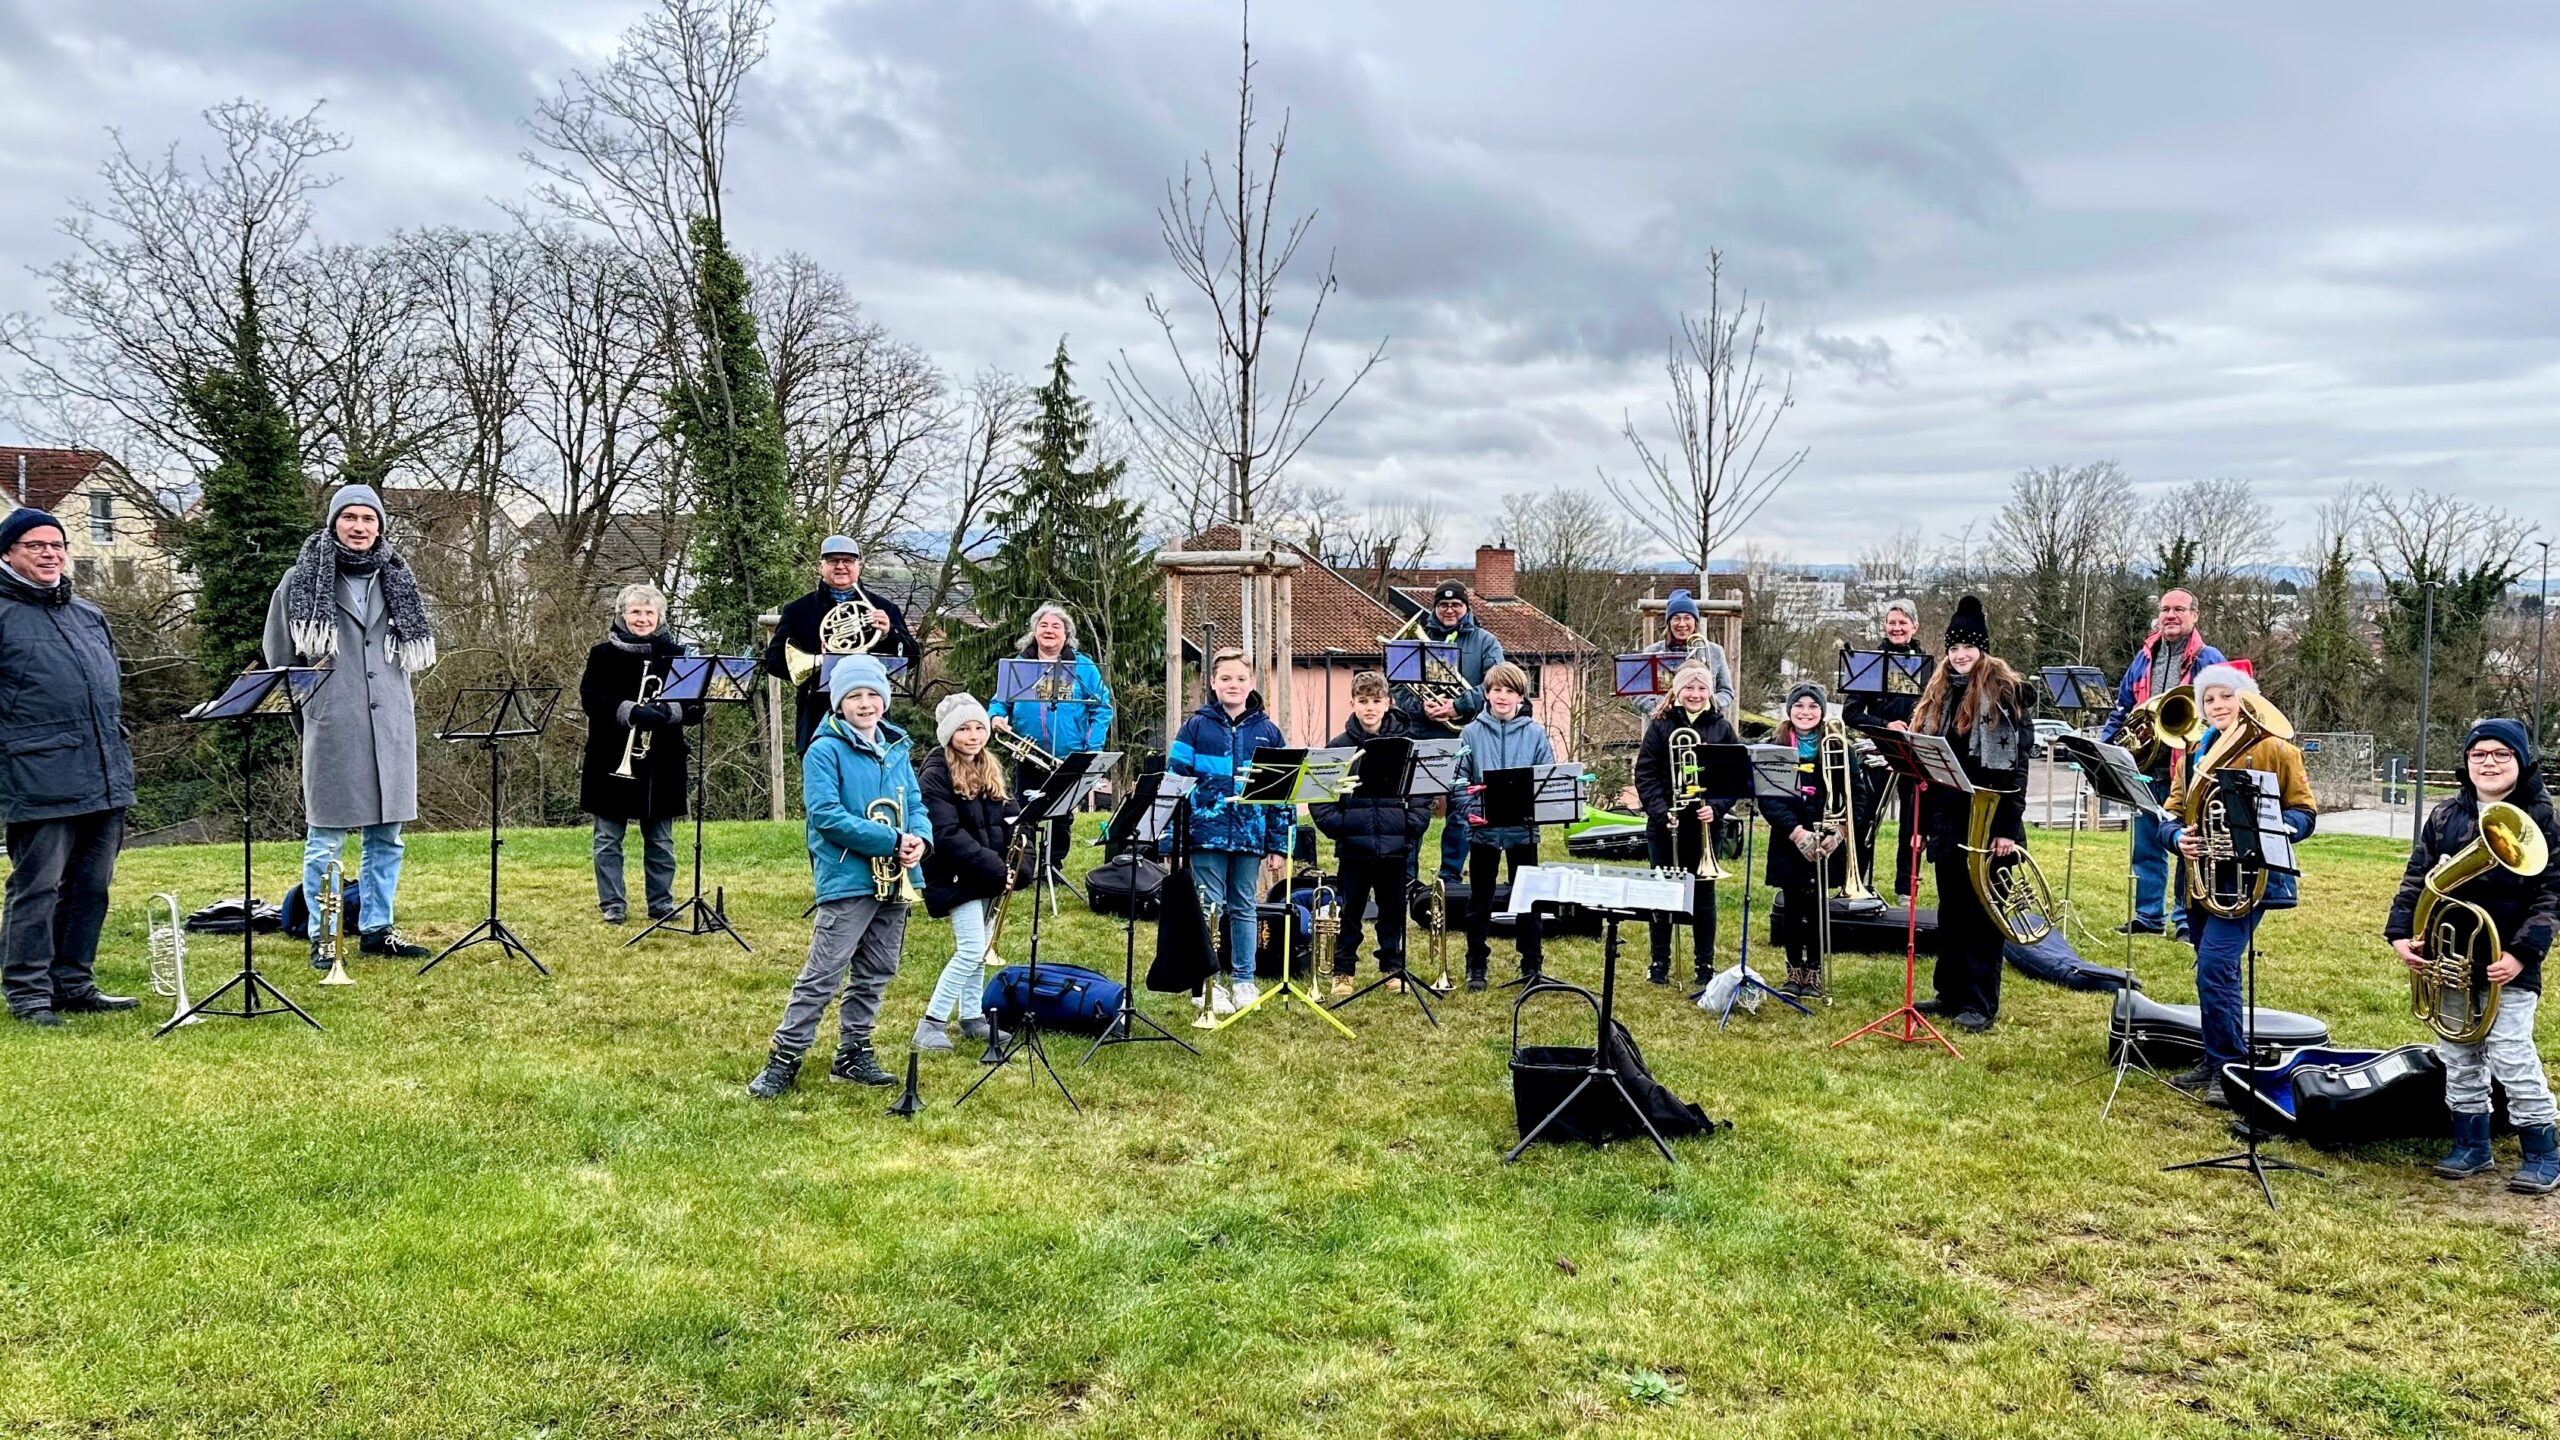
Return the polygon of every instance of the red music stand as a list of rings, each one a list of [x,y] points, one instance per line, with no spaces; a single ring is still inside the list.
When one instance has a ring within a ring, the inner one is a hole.
[[[1912,849],[1914,884],[1906,905],[1906,965],[1904,1001],[1900,1006],[1831,1044],[1836,1049],[1871,1033],[1897,1042],[1935,1044],[1961,1060],[1961,1051],[1916,1008],[1916,921],[1921,827],[1917,817],[1924,813],[1925,797],[1932,783],[1941,783],[1966,793],[1972,788],[1943,737],[1887,729],[1861,727],[1861,733],[1875,740],[1891,771],[1916,782],[1908,842]]]

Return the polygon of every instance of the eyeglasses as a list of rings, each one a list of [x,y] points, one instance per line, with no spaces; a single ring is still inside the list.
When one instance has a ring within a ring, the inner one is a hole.
[[[2514,764],[2517,757],[2511,750],[2482,748],[2468,752],[2468,757],[2471,761],[2495,765]]]
[[[53,553],[58,554],[67,552],[67,542],[52,542],[20,540],[18,547],[37,554]]]

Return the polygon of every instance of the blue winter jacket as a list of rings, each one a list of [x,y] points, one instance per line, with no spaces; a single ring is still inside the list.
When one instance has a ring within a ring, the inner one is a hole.
[[[1256,750],[1288,748],[1286,737],[1264,712],[1259,692],[1249,696],[1243,712],[1231,718],[1214,699],[1198,708],[1181,726],[1167,756],[1168,773],[1195,778],[1188,818],[1189,850],[1252,854],[1288,854],[1291,849],[1296,820],[1293,807],[1282,805],[1241,805],[1233,799]]]
[[[864,741],[841,716],[831,715],[821,722],[801,762],[806,840],[813,859],[816,898],[821,902],[874,895],[871,859],[894,855],[902,833],[932,842],[931,824],[912,762],[908,735],[884,718],[871,741]],[[900,822],[894,827],[866,816],[867,808],[882,798],[897,800],[902,807]],[[909,879],[921,885],[911,866]]]
[[[1093,658],[1071,647],[1064,654],[1073,661],[1073,696],[1062,701],[996,701],[987,706],[991,718],[1005,719],[1015,733],[1026,737],[1052,754],[1062,756],[1076,751],[1098,749],[1106,743],[1115,714],[1112,697]],[[1027,651],[1017,658],[1032,659],[1037,657]]]
[[[2121,731],[2125,718],[2135,705],[2136,685],[2151,669],[2153,646],[2145,645],[2133,658],[2119,683],[2116,704],[2100,727],[2099,739],[2113,744]],[[2201,644],[2186,670],[2189,681],[2206,666],[2225,663],[2226,656],[2211,644]],[[2155,686],[2151,694],[2160,693]]]
[[[1461,775],[1470,791],[1482,785],[1489,771],[1557,763],[1548,732],[1525,705],[1510,721],[1499,720],[1489,709],[1464,728]],[[1473,817],[1481,813],[1481,791],[1468,795],[1470,843],[1477,846],[1507,848],[1536,844],[1535,827],[1472,826]]]
[[[1431,642],[1456,645],[1459,671],[1468,688],[1454,701],[1456,727],[1446,726],[1425,716],[1420,699],[1409,691],[1400,697],[1397,708],[1406,718],[1411,734],[1417,739],[1450,737],[1484,711],[1483,679],[1488,670],[1505,660],[1503,648],[1491,632],[1478,624],[1471,610],[1454,629],[1443,629],[1434,617],[1426,613],[1421,629],[1423,637]]]

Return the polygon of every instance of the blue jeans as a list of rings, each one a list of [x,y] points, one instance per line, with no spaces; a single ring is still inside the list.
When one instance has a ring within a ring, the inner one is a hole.
[[[1240,982],[1255,979],[1258,924],[1258,879],[1265,857],[1259,854],[1221,851],[1194,851],[1191,855],[1192,870],[1203,904],[1222,907],[1232,978]]]
[[[2247,1060],[2243,967],[2251,939],[2263,912],[2254,911],[2244,920],[2227,919],[2198,910],[2194,918],[2199,924],[2195,970],[2206,1060],[2211,1073],[2219,1079],[2222,1066]]]
[[[987,936],[993,902],[982,899],[961,902],[949,916],[955,951],[942,970],[927,1005],[926,1016],[943,1021],[976,1019],[982,1016]]]
[[[346,839],[354,833],[362,836],[361,870],[358,883],[357,919],[362,932],[382,931],[391,927],[405,844],[400,821],[354,828],[307,827],[303,877],[305,900],[314,903],[321,892],[324,868],[331,859],[341,857]]]
[[[2139,811],[2131,819],[2130,838],[2134,884],[2134,920],[2146,925],[2162,926],[2173,934],[2186,925],[2186,912],[2175,887],[2169,883],[2172,858],[2161,846],[2161,825]],[[2168,780],[2154,777],[2150,782],[2155,797],[2165,802],[2168,792]]]

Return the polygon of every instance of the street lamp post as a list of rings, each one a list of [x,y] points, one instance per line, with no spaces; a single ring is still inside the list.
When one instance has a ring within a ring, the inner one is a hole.
[[[2548,601],[2548,578],[2551,541],[2539,541],[2541,559],[2537,611],[2537,652],[2533,715],[2533,743],[2538,753],[2543,744],[2544,686]]]
[[[2412,844],[2414,848],[2423,829],[2425,810],[2426,766],[2430,709],[2433,630],[2437,581],[2429,580],[2424,585],[2425,594],[2423,615],[2421,669],[2415,759]]]

